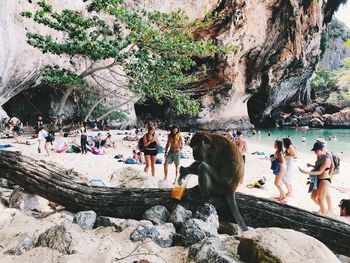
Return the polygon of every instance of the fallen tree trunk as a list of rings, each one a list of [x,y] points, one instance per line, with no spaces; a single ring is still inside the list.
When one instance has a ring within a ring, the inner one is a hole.
[[[17,152],[0,151],[0,176],[12,181],[30,192],[34,193],[63,206],[73,212],[88,210],[94,210],[97,214],[111,217],[140,219],[145,211],[155,205],[164,205],[170,210],[179,204],[193,211],[202,203],[199,192],[197,188],[188,189],[183,200],[178,201],[171,198],[171,193],[169,189],[130,189],[90,186],[83,176],[72,170],[67,170],[54,164],[24,156]],[[315,237],[337,253],[350,256],[350,225],[339,221],[287,205],[283,205],[271,200],[237,193],[237,202],[242,215],[248,225],[252,227],[277,227],[293,229]],[[224,200],[220,197],[213,197],[211,201],[217,210],[221,220],[234,221]]]

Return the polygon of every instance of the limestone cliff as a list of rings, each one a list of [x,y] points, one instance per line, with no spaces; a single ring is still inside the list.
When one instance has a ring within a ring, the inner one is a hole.
[[[195,84],[199,88],[206,91],[201,98],[203,107],[199,117],[190,122],[203,128],[213,129],[234,126],[249,126],[251,121],[255,123],[273,118],[274,112],[292,101],[308,102],[309,96],[309,91],[307,83],[319,60],[321,32],[324,27],[330,20],[341,0],[328,1],[294,0],[238,0],[234,1],[224,0],[171,0],[167,1],[159,0],[140,0],[126,2],[130,8],[137,8],[142,7],[153,10],[170,11],[182,8],[193,19],[202,18],[207,11],[215,10],[223,14],[215,24],[213,28],[204,32],[198,32],[198,37],[211,38],[227,43],[232,43],[238,46],[237,51],[224,57],[215,58],[214,65],[214,72],[210,78]],[[15,1],[9,0],[1,0],[0,5],[0,41],[2,49],[0,56],[0,106],[24,89],[34,84],[40,74],[41,66],[54,59],[64,63],[65,58],[54,58],[45,56],[25,43],[25,28],[44,30],[19,16],[20,11],[31,9],[33,5],[24,0]],[[49,0],[57,8],[73,8],[84,10],[83,1]]]

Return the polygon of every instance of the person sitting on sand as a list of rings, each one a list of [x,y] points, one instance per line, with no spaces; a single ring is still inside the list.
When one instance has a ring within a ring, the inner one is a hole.
[[[340,210],[340,216],[342,216],[345,221],[347,221],[350,225],[350,199],[342,199],[339,204]]]
[[[326,200],[327,194],[328,194],[331,181],[329,173],[332,163],[330,159],[329,155],[326,154],[325,149],[323,144],[316,142],[311,150],[316,154],[317,158],[316,162],[313,168],[310,172],[299,168],[301,173],[307,174],[312,176],[311,183],[313,187],[312,191],[311,198],[320,208],[320,214],[327,214],[329,210],[329,207],[327,207]],[[312,165],[308,164],[307,167],[312,167]]]
[[[116,142],[110,138],[113,136],[108,132],[106,136],[106,138],[101,141],[101,145],[104,147],[112,147],[114,150],[116,147]]]
[[[60,135],[61,135],[59,139],[57,140],[56,151],[58,153],[62,153],[67,151],[69,147],[68,138],[68,134],[66,131],[63,135],[63,138],[62,136],[62,132],[61,130]]]

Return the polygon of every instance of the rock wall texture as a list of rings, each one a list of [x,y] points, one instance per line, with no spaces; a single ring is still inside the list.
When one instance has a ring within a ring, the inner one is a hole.
[[[193,19],[201,19],[206,12],[216,10],[224,15],[216,21],[212,29],[197,33],[199,37],[216,39],[224,43],[232,43],[238,46],[237,51],[224,57],[214,58],[215,70],[210,78],[196,84],[201,89],[206,91],[202,98],[202,111],[196,120],[191,119],[191,124],[208,129],[250,126],[250,121],[256,123],[273,118],[274,111],[293,101],[307,102],[309,98],[308,80],[312,74],[319,60],[321,32],[325,24],[329,22],[336,7],[340,4],[341,0],[328,1],[294,0],[262,0],[258,2],[254,0],[204,0],[172,0],[168,1],[156,0],[138,0],[125,3],[130,8],[146,8],[151,10],[172,11],[181,8]],[[1,0],[0,5],[0,44],[2,48],[0,55],[0,106],[20,92],[36,83],[43,65],[48,63],[54,59],[60,63],[67,63],[66,58],[61,57],[57,58],[43,55],[25,43],[25,29],[45,31],[46,30],[23,18],[19,15],[20,11],[33,9],[33,5],[24,0]],[[84,11],[84,6],[81,0],[74,1],[64,0],[49,0],[56,8],[75,8]]]

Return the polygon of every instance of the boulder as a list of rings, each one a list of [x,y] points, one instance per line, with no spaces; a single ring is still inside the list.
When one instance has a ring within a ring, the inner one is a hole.
[[[194,217],[203,221],[206,223],[205,231],[208,235],[213,236],[217,235],[217,231],[219,227],[219,223],[218,216],[217,212],[215,208],[212,204],[207,203],[202,206],[198,207]]]
[[[96,220],[96,214],[95,212],[90,210],[91,211],[82,211],[74,215],[73,222],[79,225],[82,229],[87,230],[92,230]]]
[[[70,228],[69,223],[65,222],[60,225],[56,226],[55,226],[47,230],[39,236],[36,246],[37,248],[38,246],[47,247],[56,250],[64,254],[71,254],[75,252],[73,248],[72,247],[73,239],[71,231],[70,233]]]
[[[156,225],[160,225],[165,223],[168,222],[169,216],[170,218],[170,214],[169,212],[165,206],[158,205],[152,207],[146,211],[145,212],[142,217],[143,219],[148,220],[152,222]]]
[[[185,247],[192,245],[205,238],[206,237],[206,233],[204,229],[206,228],[205,224],[206,223],[201,220],[192,218],[185,222],[183,226],[180,231],[180,234],[182,238],[182,242]]]
[[[237,248],[239,241],[233,238],[224,236],[222,237],[212,237],[206,238],[202,240],[191,246],[189,250],[188,257],[189,261],[193,261],[197,263],[214,263],[219,262],[226,263],[230,263],[241,262],[237,258]]]
[[[336,256],[322,243],[316,239],[307,235],[290,229],[270,228],[260,228],[252,230],[243,233],[238,249],[238,253],[243,261],[252,263],[257,262],[311,262],[326,263],[331,262],[333,263],[340,262]]]
[[[239,231],[239,229],[238,225],[233,223],[227,222],[220,222],[219,225],[218,233],[221,234],[226,234],[231,236],[238,235]]]
[[[146,226],[153,225],[151,221],[147,220],[140,220],[140,221],[132,219],[124,219],[108,217],[98,216],[95,222],[94,227],[94,228],[103,227],[108,227],[112,226],[114,228],[116,232],[120,232],[129,227],[136,228],[140,226]]]
[[[9,199],[9,207],[11,208],[15,208],[19,209],[23,211],[39,211],[37,212],[51,211],[50,207],[49,206],[49,201],[39,196],[33,194],[27,193],[17,186],[12,192]]]
[[[330,127],[335,127],[333,128],[340,127],[338,128],[350,127],[350,108],[345,108],[345,109],[333,114],[325,114],[323,115],[324,121],[325,126]]]
[[[177,229],[181,229],[184,223],[191,218],[192,218],[192,213],[190,210],[186,210],[186,209],[179,205],[178,204],[171,214],[169,218],[169,222],[173,223],[176,228]]]
[[[318,118],[314,118],[310,121],[309,126],[314,127],[322,127],[324,126],[324,122],[322,121]]]
[[[7,247],[11,248],[5,252],[5,254],[14,255],[21,255],[32,248],[34,245],[34,239],[32,235],[28,233],[22,233],[24,234],[20,234],[14,238],[9,246]]]
[[[159,226],[149,225],[144,226],[140,226],[131,233],[130,238],[133,242],[142,241],[146,239],[147,238],[149,238],[158,245],[162,247],[170,247],[173,243],[174,236],[176,232],[174,225],[171,223],[166,223],[164,224]]]
[[[117,170],[111,175],[109,184],[113,187],[126,188],[158,188],[158,181],[152,176],[150,176],[143,172],[134,168],[130,167],[125,167]]]

